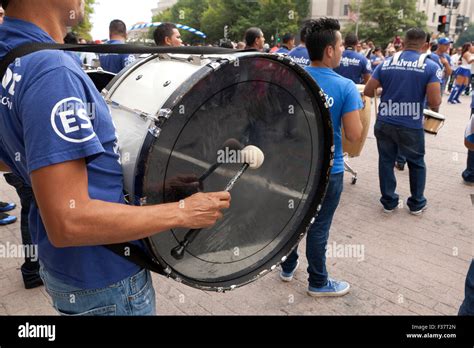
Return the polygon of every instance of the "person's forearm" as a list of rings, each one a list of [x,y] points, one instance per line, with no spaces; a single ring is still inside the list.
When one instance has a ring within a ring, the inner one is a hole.
[[[95,200],[91,200],[85,203],[76,205],[72,199],[68,211],[64,213],[59,232],[60,236],[55,236],[56,246],[61,247],[84,246],[114,244],[140,239],[174,228],[183,226],[183,219],[179,203],[173,203],[142,207],[132,206]]]
[[[0,172],[11,172],[11,170],[4,162],[0,161]]]

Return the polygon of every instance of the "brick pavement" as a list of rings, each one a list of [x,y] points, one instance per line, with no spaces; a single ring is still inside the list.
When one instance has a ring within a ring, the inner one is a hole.
[[[379,198],[376,143],[371,130],[362,157],[351,160],[351,164],[359,171],[359,180],[355,186],[350,185],[350,175],[346,175],[344,193],[331,230],[330,244],[364,246],[363,260],[350,257],[333,257],[328,259],[328,268],[332,277],[349,281],[353,287],[347,296],[340,298],[313,299],[306,295],[306,259],[302,257],[302,266],[291,283],[281,283],[276,271],[249,285],[225,294],[209,293],[194,289],[158,276],[153,277],[157,298],[157,313],[165,315],[261,314],[284,315],[403,315],[455,315],[463,298],[464,280],[473,252],[473,235],[474,225],[473,202],[474,188],[462,184],[460,175],[465,166],[466,154],[463,144],[463,132],[468,119],[470,98],[463,97],[463,105],[444,105],[440,111],[448,117],[448,122],[437,137],[427,136],[426,140],[428,175],[426,193],[429,203],[429,210],[421,217],[410,216],[405,209],[388,216],[383,213],[378,202]],[[19,269],[21,259],[0,259],[0,315],[28,315],[55,314],[44,288],[29,290],[23,288]],[[6,227],[0,227],[0,243],[20,243],[19,222]],[[405,201],[409,194],[408,172],[397,172],[400,195]],[[0,200],[18,202],[15,192],[0,179]],[[304,242],[298,249],[304,252]],[[17,208],[13,213],[20,214]]]

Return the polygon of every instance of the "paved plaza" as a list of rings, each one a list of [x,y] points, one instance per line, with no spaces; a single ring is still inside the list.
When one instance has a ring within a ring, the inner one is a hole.
[[[463,97],[461,105],[446,105],[446,96],[440,112],[447,116],[447,121],[439,136],[426,136],[426,158],[428,173],[426,192],[429,208],[421,217],[411,216],[405,208],[389,216],[383,213],[379,200],[377,165],[378,157],[372,124],[362,157],[349,160],[351,165],[359,171],[359,178],[356,185],[351,185],[351,176],[346,174],[344,192],[331,229],[329,244],[334,255],[328,258],[328,267],[331,277],[348,281],[351,285],[351,293],[341,298],[314,299],[306,295],[307,277],[303,242],[298,249],[303,253],[300,266],[292,283],[281,283],[277,270],[249,285],[224,294],[210,293],[191,288],[154,274],[154,281],[157,297],[157,313],[163,315],[456,315],[464,295],[464,281],[473,253],[474,209],[474,188],[462,184],[461,173],[465,168],[467,153],[463,143],[463,136],[470,112],[470,98]],[[24,289],[19,268],[23,261],[18,258],[1,258],[0,263],[0,315],[56,315],[44,287],[31,290]],[[21,243],[19,221],[14,224],[0,228],[0,243]],[[409,195],[408,171],[397,172],[399,193],[405,202]],[[0,178],[0,200],[20,203],[13,189]],[[12,212],[19,216],[19,208]]]

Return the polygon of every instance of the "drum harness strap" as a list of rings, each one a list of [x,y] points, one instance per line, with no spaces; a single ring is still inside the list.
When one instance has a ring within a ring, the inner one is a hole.
[[[56,50],[80,52],[89,52],[101,54],[186,54],[193,55],[216,54],[232,54],[238,52],[255,51],[251,50],[238,51],[230,49],[210,47],[151,47],[127,44],[115,45],[80,45],[45,43],[29,43],[20,46],[10,51],[3,59],[0,63],[0,80],[4,76],[10,64],[22,57],[35,52],[43,50]],[[170,274],[171,270],[163,268],[161,264],[153,257],[148,253],[137,245],[130,243],[119,243],[121,244],[105,245],[103,246],[118,255],[141,267],[166,276]]]

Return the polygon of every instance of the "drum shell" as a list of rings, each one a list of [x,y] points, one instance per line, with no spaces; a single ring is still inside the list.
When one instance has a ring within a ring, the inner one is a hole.
[[[425,115],[424,130],[425,132],[433,135],[437,135],[442,127],[445,121],[446,120],[444,120],[427,115]]]
[[[371,122],[371,99],[363,94],[361,96],[364,102],[364,108],[360,112],[360,116],[363,128],[362,129],[362,134],[360,140],[356,142],[349,142],[345,136],[343,126],[342,129],[342,140],[343,152],[348,154],[350,158],[351,157],[359,157],[361,154],[365,144],[368,134]]]

